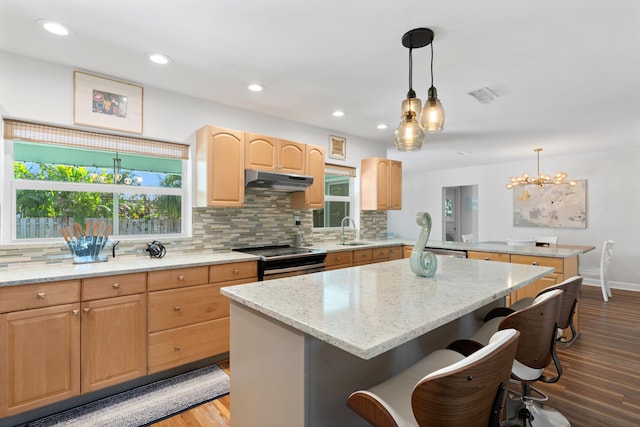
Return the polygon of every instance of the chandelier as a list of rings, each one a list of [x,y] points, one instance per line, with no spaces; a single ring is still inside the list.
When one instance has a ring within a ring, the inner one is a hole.
[[[576,181],[564,182],[567,177],[567,174],[563,172],[558,172],[553,176],[546,175],[540,173],[540,152],[544,149],[540,148],[533,149],[537,154],[537,176],[532,177],[525,173],[519,176],[511,177],[508,184],[506,185],[506,189],[510,190],[520,185],[524,186],[527,185],[536,185],[541,188],[548,184],[561,185],[565,185],[576,186]]]

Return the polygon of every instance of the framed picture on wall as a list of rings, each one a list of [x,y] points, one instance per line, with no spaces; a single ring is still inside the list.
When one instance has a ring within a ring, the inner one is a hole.
[[[346,138],[337,136],[329,135],[329,158],[341,160],[346,160]]]
[[[143,134],[143,87],[136,85],[78,71],[74,71],[74,124],[83,125],[139,134]]]

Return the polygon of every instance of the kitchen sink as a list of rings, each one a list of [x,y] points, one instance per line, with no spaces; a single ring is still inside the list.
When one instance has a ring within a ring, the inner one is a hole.
[[[341,245],[350,246],[357,246],[366,245],[370,244],[367,242],[357,241],[353,241],[351,242],[347,242],[341,243]]]

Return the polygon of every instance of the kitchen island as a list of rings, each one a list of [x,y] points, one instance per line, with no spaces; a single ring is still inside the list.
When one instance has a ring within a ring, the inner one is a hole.
[[[438,256],[439,267],[434,278],[417,277],[411,270],[407,259],[224,288],[221,292],[231,299],[231,383],[233,424],[237,426],[272,426],[276,427],[364,425],[362,420],[345,407],[346,398],[352,391],[370,386],[395,374],[437,348],[443,347],[453,340],[471,335],[478,325],[474,311],[502,303],[506,295],[551,273],[554,268],[504,263],[494,263]]]

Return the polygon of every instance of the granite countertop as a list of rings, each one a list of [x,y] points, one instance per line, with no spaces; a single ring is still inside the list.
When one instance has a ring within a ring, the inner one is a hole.
[[[111,258],[106,262],[79,264],[66,263],[56,264],[19,264],[14,267],[0,269],[0,287],[7,286],[85,278],[100,276],[187,267],[228,263],[233,262],[258,260],[257,256],[231,251],[212,251],[199,253],[181,254],[170,254],[162,258],[121,257]]]
[[[580,255],[583,251],[579,249],[571,249],[552,246],[547,247],[529,246],[514,246],[496,242],[479,242],[473,243],[469,242],[435,241],[427,241],[426,247],[442,249],[472,251],[476,251],[513,254],[520,255],[525,255],[560,258],[569,258]]]
[[[308,246],[309,248],[326,250],[328,252],[337,252],[380,247],[384,247],[404,245],[410,244],[413,245],[416,243],[405,243],[405,240],[396,238],[394,239],[373,240],[367,239],[360,241],[359,240],[357,245],[344,245],[337,242],[319,242]]]
[[[232,300],[364,359],[370,359],[494,301],[553,272],[553,268],[504,263],[489,263],[482,261],[438,256],[439,267],[434,278],[418,277],[411,271],[408,258],[387,262],[248,284],[224,287],[221,292]]]

